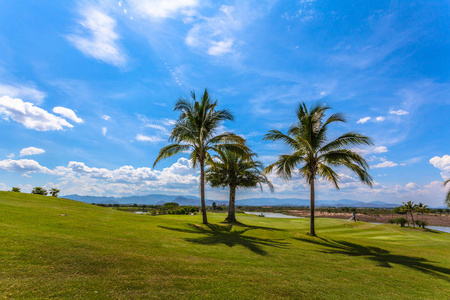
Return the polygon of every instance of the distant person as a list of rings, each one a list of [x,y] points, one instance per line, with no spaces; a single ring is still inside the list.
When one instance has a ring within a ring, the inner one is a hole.
[[[356,218],[356,214],[357,213],[353,212],[353,216],[352,219],[356,222],[357,221]]]

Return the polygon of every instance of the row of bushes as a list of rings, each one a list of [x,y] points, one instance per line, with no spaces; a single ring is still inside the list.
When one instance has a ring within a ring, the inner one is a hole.
[[[407,219],[403,217],[399,217],[392,219],[391,219],[387,221],[391,224],[396,224],[401,226],[402,227],[406,226],[404,225],[408,223],[409,223]],[[416,219],[415,224],[425,229],[425,226],[427,226],[427,224],[425,221],[417,220]]]
[[[51,188],[49,192],[45,189],[41,187],[34,187],[30,194],[33,194],[44,195],[44,196],[49,194],[54,197],[58,197],[60,190],[55,188]],[[18,187],[13,187],[11,191],[13,192],[20,193],[21,193],[21,189]]]

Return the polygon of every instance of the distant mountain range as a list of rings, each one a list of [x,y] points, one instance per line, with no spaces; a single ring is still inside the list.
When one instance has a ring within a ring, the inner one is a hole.
[[[142,196],[118,197],[81,196],[76,194],[74,195],[67,195],[62,197],[69,199],[87,203],[106,204],[128,204],[151,205],[161,205],[167,202],[175,202],[181,205],[187,205],[200,206],[200,198],[192,196],[178,196],[158,194],[153,194]],[[248,198],[250,199],[236,200],[236,206],[309,206],[309,199],[287,198],[282,199],[274,198]],[[345,199],[339,200],[320,200],[316,201],[316,206],[323,207],[355,207],[386,208],[392,208],[398,206],[398,204],[389,203],[378,201],[367,202]],[[206,204],[210,206],[215,201],[217,205],[228,204],[228,200],[211,200],[206,200]]]

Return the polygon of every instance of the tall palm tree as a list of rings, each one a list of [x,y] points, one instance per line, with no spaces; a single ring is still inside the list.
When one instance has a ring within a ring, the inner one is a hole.
[[[229,197],[229,205],[228,216],[225,221],[232,222],[236,222],[235,211],[235,207],[236,189],[241,188],[252,188],[258,186],[258,184],[262,191],[262,184],[267,184],[272,192],[273,190],[273,186],[266,176],[263,173],[263,166],[261,162],[252,159],[256,154],[252,154],[250,158],[243,157],[234,152],[225,150],[214,157],[215,160],[214,165],[210,166],[206,173],[206,180],[210,183],[212,187],[229,187],[230,192]]]
[[[413,226],[414,229],[415,227],[415,223],[413,215],[413,211],[415,211],[417,207],[417,205],[415,205],[413,201],[409,201],[407,202],[403,202],[403,207],[405,212],[408,213],[408,212],[410,213]]]
[[[194,168],[200,166],[200,182],[201,208],[203,219],[203,223],[207,225],[207,220],[205,198],[205,176],[204,169],[207,162],[213,163],[210,153],[214,151],[218,153],[226,150],[233,151],[244,156],[250,152],[245,142],[244,138],[229,132],[217,134],[217,130],[223,121],[228,120],[233,121],[235,117],[226,109],[217,109],[217,101],[212,101],[206,88],[200,100],[197,100],[194,91],[191,92],[191,100],[180,98],[175,105],[174,110],[181,113],[171,132],[169,139],[170,144],[161,149],[158,156],[155,161],[153,167],[159,162],[164,159],[185,151],[190,151],[190,159],[192,160]]]
[[[424,213],[428,211],[429,206],[427,205],[422,204],[424,203],[418,203],[420,204],[416,205],[416,211],[420,213],[421,213],[422,217],[422,223],[423,221]]]
[[[321,177],[330,182],[339,190],[339,176],[331,167],[346,167],[356,174],[362,182],[372,186],[372,178],[367,171],[369,167],[363,157],[348,148],[349,146],[372,145],[371,139],[369,137],[353,132],[346,133],[327,143],[327,134],[329,125],[338,122],[345,122],[345,118],[342,114],[338,113],[333,114],[324,121],[326,111],[331,108],[318,104],[314,105],[308,110],[304,102],[298,105],[296,113],[298,121],[289,128],[287,134],[284,134],[278,130],[271,130],[265,135],[264,140],[275,141],[280,141],[290,147],[293,152],[292,154],[280,155],[276,162],[266,167],[265,172],[268,173],[275,169],[277,174],[281,177],[286,179],[290,179],[295,168],[298,166],[300,174],[305,178],[310,187],[310,234],[315,236],[314,218],[315,202],[315,181],[317,176]]]
[[[450,207],[450,189],[447,193],[445,201],[448,207]],[[450,184],[450,179],[447,179],[444,183],[444,188],[449,182]]]

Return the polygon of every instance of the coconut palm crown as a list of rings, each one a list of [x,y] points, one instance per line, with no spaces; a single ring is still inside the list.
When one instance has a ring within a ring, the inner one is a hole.
[[[369,166],[362,156],[348,148],[353,146],[370,145],[374,145],[369,137],[353,132],[348,132],[329,142],[327,140],[328,129],[331,124],[339,122],[346,122],[345,117],[340,113],[331,114],[325,121],[325,112],[331,108],[320,104],[313,105],[309,111],[303,101],[298,107],[296,113],[298,120],[295,124],[291,125],[286,134],[278,130],[271,130],[265,135],[264,140],[273,141],[280,141],[287,145],[293,152],[290,154],[280,155],[277,161],[265,168],[266,174],[274,170],[277,175],[285,179],[290,179],[294,171],[298,166],[298,170],[310,186],[310,208],[311,212],[310,229],[310,234],[315,236],[314,220],[315,198],[315,181],[318,176],[330,182],[339,190],[339,176],[333,169],[333,167],[346,167],[358,176],[360,181],[372,187],[372,178],[368,172]]]
[[[263,166],[261,162],[253,160],[256,155],[252,154],[247,158],[240,155],[234,152],[226,150],[214,156],[214,165],[210,166],[206,173],[206,181],[208,181],[212,187],[229,187],[230,191],[228,216],[225,221],[232,222],[236,222],[235,211],[235,207],[236,189],[241,188],[252,188],[259,186],[262,191],[263,184],[267,184],[270,190],[273,191],[273,186],[263,172]]]
[[[203,223],[207,224],[204,184],[205,180],[204,168],[206,163],[214,163],[212,159],[212,152],[220,153],[226,150],[233,151],[245,157],[250,151],[246,145],[245,139],[235,134],[228,132],[217,134],[217,130],[223,121],[229,120],[233,122],[233,115],[226,109],[217,109],[217,101],[212,101],[206,88],[200,100],[197,100],[195,93],[191,92],[191,100],[180,98],[175,105],[174,110],[180,112],[180,116],[175,123],[170,135],[169,140],[170,144],[162,148],[154,163],[153,167],[162,160],[182,152],[189,151],[194,168],[200,165],[200,181],[201,207],[203,218]]]

